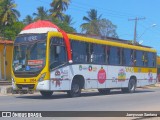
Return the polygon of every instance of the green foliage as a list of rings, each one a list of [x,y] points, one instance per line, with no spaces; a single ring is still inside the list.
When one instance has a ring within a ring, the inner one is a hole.
[[[47,10],[43,7],[42,6],[37,8],[37,13],[33,13],[33,16],[35,16],[35,20],[40,20],[38,19],[42,20],[45,20],[49,18],[48,11],[49,10]]]
[[[17,36],[24,26],[29,24],[38,20],[49,20],[65,31],[69,33],[74,33],[77,31],[71,26],[75,23],[72,22],[73,18],[69,15],[65,15],[64,12],[68,9],[69,3],[70,5],[71,0],[53,0],[51,4],[50,3],[51,7],[49,10],[44,9],[42,6],[37,8],[37,12],[32,14],[33,15],[27,15],[25,19],[21,22],[18,22],[18,19],[20,15],[19,11],[16,10],[16,6],[17,7],[13,0],[0,0],[0,38],[14,40],[16,36]],[[118,37],[116,30],[117,26],[113,24],[112,23],[111,21],[103,18],[102,20],[101,16],[102,18],[102,15],[98,15],[97,10],[93,9],[91,9],[91,10],[87,12],[87,16],[84,16],[83,19],[85,22],[80,27],[82,28],[82,32],[88,34],[92,34],[101,36],[106,37]]]
[[[101,36],[105,37],[109,37],[118,38],[118,36],[116,32],[117,26],[113,24],[110,20],[104,19],[103,19],[99,21],[99,29]]]
[[[50,11],[52,16],[59,19],[59,20],[63,20],[65,16],[65,15],[66,14],[62,13],[68,9],[68,6],[70,2],[70,0],[52,0],[54,1],[50,4],[51,6],[51,7]]]
[[[96,35],[98,36],[109,37],[113,37],[118,38],[118,36],[116,32],[116,28],[118,28],[114,25],[113,25],[111,21],[103,18],[104,19],[101,19],[102,15],[99,15],[98,17],[97,10],[93,9],[91,9],[91,10],[87,12],[87,15],[89,16],[85,16],[84,15],[83,20],[86,22],[81,25],[82,31],[83,32],[86,34]]]
[[[32,16],[28,15],[27,15],[25,19],[23,21],[24,24],[27,25],[33,22],[34,22],[34,20]]]
[[[15,8],[18,6],[14,3],[14,0],[1,0],[0,5],[0,21],[1,25],[11,24],[16,21],[17,21],[20,16],[19,10],[18,12]]]
[[[64,21],[61,21],[56,18],[52,18],[52,20],[51,21],[56,25],[66,32],[71,33],[75,33],[77,31],[72,27],[70,27],[68,23]]]
[[[3,33],[3,37],[6,39],[11,40],[15,40],[15,38],[20,32],[24,27],[24,24],[21,22],[15,22],[11,25],[5,26],[4,32]]]
[[[84,15],[83,20],[86,22],[82,24],[81,27],[82,28],[82,32],[86,32],[84,33],[89,34],[100,35],[99,26],[99,21],[101,20],[101,16],[102,15],[98,16],[97,11],[98,10],[92,9],[91,10],[87,12],[87,16],[85,16]]]

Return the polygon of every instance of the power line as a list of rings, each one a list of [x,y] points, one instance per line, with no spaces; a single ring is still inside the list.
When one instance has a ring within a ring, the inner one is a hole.
[[[139,18],[137,17],[133,19],[129,19],[129,21],[135,21],[134,34],[134,44],[136,44],[137,32],[137,21],[140,20],[144,20],[146,18]]]

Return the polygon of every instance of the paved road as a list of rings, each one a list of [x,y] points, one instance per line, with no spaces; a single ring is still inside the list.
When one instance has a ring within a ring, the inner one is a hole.
[[[134,111],[141,110],[150,111],[150,110],[154,111],[159,110],[160,112],[160,88],[155,88],[157,89],[137,89],[136,93],[130,94],[124,94],[117,90],[118,91],[111,91],[111,94],[107,95],[100,95],[98,92],[94,91],[86,93],[82,93],[82,97],[72,98],[68,98],[66,94],[66,93],[59,94],[55,93],[51,98],[44,98],[38,93],[31,95],[25,94],[27,95],[1,95],[0,98],[0,111],[6,110],[27,111],[31,111],[29,110],[36,111],[41,111],[39,110],[46,111],[96,111]]]
[[[0,111],[160,111],[160,88],[154,88],[150,89],[137,89],[136,93],[130,94],[122,94],[120,90],[112,91],[111,90],[111,94],[107,95],[100,95],[98,92],[94,91],[87,93],[84,92],[81,97],[73,98],[68,98],[66,94],[66,93],[59,94],[55,93],[51,98],[44,98],[38,93],[31,95],[0,95]]]

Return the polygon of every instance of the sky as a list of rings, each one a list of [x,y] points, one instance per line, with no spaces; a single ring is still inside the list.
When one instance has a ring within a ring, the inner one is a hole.
[[[117,33],[120,39],[133,40],[134,38],[134,30],[135,22],[134,20],[130,21],[129,19],[142,18],[146,18],[144,19],[138,20],[137,25],[137,41],[143,45],[149,46],[155,48],[157,51],[158,55],[160,55],[160,13],[159,15],[160,9],[160,0],[71,0],[71,2],[66,12],[65,13],[72,16],[74,22],[73,27],[78,31],[76,32],[81,32],[81,30],[80,25],[86,21],[83,21],[83,16],[87,16],[87,12],[91,9],[95,9],[98,11],[98,15],[102,14],[102,18],[105,18],[109,20],[115,25],[117,26]],[[37,7],[42,6],[46,9],[50,9],[50,4],[53,0],[14,0],[17,5],[17,10],[19,10],[21,15],[20,20],[23,20],[27,15],[31,15],[35,12],[37,12]]]

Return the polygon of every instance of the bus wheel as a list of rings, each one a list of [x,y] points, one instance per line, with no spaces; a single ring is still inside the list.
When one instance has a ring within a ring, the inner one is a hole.
[[[136,87],[136,83],[135,79],[131,78],[133,79],[130,79],[128,86],[128,90],[130,94],[131,93],[135,92]]]
[[[109,94],[110,93],[110,89],[106,89],[108,88],[104,89],[98,89],[99,93],[102,94]]]
[[[40,91],[41,95],[44,97],[51,97],[53,93],[53,91]]]
[[[135,92],[136,87],[136,83],[135,79],[131,78],[129,81],[128,86],[128,88],[122,88],[122,92],[127,93],[131,93]]]
[[[74,82],[73,81],[71,88],[71,90],[69,91],[67,91],[68,96],[71,97],[79,97],[81,93],[80,85],[78,83]]]

